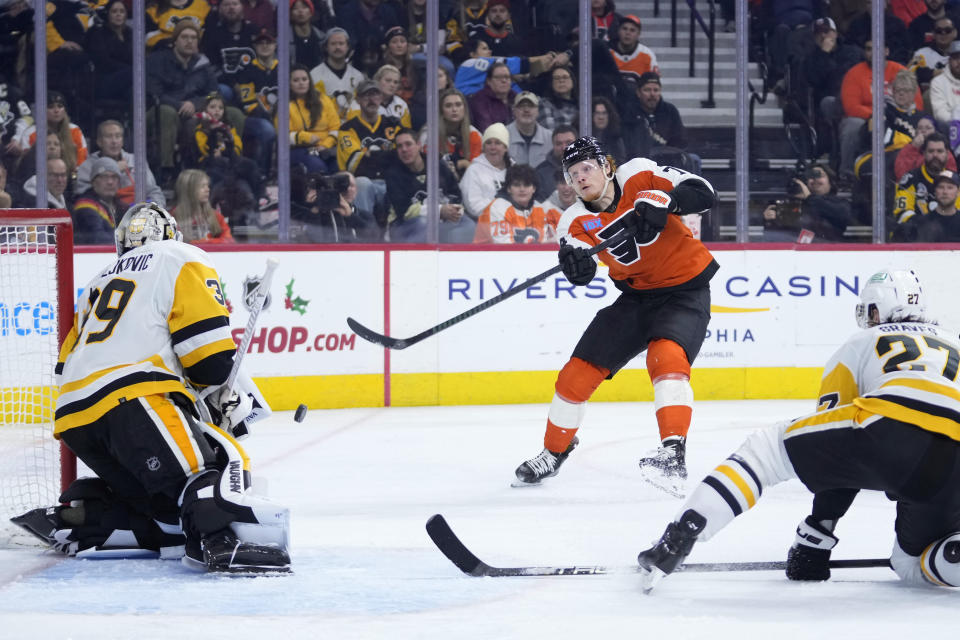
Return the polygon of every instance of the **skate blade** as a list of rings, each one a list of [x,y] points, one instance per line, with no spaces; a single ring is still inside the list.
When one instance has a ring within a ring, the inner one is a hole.
[[[673,497],[682,499],[686,497],[686,493],[685,480],[678,478],[672,478],[664,476],[661,472],[649,469],[641,468],[640,471],[641,479],[652,486],[664,492]]]
[[[514,488],[522,488],[541,487],[543,483],[540,481],[530,483],[522,481],[518,479],[514,479],[511,483],[510,486]]]
[[[207,566],[206,569],[209,573],[234,575],[239,577],[248,576],[286,575],[292,573],[291,565],[279,565],[275,566],[259,565],[230,565],[228,566]]]
[[[657,567],[648,570],[642,568],[643,573],[641,577],[641,587],[644,595],[649,595],[654,588],[666,574]]]

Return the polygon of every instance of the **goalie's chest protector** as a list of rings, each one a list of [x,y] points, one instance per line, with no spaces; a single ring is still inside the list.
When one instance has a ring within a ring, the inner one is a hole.
[[[682,285],[700,274],[713,262],[712,256],[704,245],[695,237],[677,215],[669,215],[664,229],[651,244],[639,245],[631,238],[600,253],[599,258],[609,269],[610,277],[638,290],[651,290]],[[592,213],[579,200],[564,212],[558,231],[593,246],[617,234],[623,226],[620,220],[624,215],[633,215],[634,203],[640,191],[649,190],[672,191],[676,185],[687,179],[703,180],[696,175],[671,167],[660,166],[648,159],[638,158],[628,162],[616,171],[615,179],[623,192],[613,212]]]
[[[204,252],[182,242],[164,241],[151,243],[126,253],[94,278],[81,293],[74,329],[63,345],[57,371],[61,387],[57,404],[55,433],[92,422],[121,402],[134,398],[159,393],[181,392],[191,396],[184,382],[183,369],[214,353],[235,348],[229,333],[229,318],[217,273]]]

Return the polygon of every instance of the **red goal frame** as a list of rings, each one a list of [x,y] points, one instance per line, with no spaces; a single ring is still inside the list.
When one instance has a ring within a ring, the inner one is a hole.
[[[72,328],[75,301],[73,251],[74,247],[72,219],[70,213],[64,210],[36,209],[0,209],[0,227],[5,224],[18,225],[45,225],[54,227],[56,248],[54,252],[56,260],[57,284],[57,301],[58,327],[57,344],[61,346]],[[61,491],[66,490],[76,477],[77,469],[76,456],[61,442],[60,447],[60,477]]]

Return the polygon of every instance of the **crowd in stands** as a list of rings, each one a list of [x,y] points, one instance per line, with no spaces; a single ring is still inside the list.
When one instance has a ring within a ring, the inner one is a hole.
[[[426,153],[440,156],[439,223],[441,242],[555,242],[558,213],[575,200],[558,163],[563,148],[578,136],[581,93],[590,93],[592,131],[618,164],[640,155],[699,173],[701,166],[676,106],[665,99],[657,52],[644,43],[644,23],[638,16],[617,10],[613,0],[592,0],[591,87],[579,87],[577,1],[440,0],[439,68],[427,70],[426,0],[289,0],[289,25],[278,25],[274,0],[149,0],[146,13],[147,198],[166,205],[180,221],[189,241],[228,242],[262,237],[276,219],[278,178],[291,177],[291,232],[295,240],[315,242],[424,242],[427,236]],[[771,87],[786,100],[801,105],[818,133],[816,153],[787,193],[792,205],[764,209],[765,224],[772,229],[814,228],[818,239],[843,239],[844,228],[865,216],[840,195],[869,183],[872,116],[869,1],[750,0],[751,30],[760,37]],[[134,156],[130,153],[133,51],[129,0],[50,0],[47,4],[47,187],[49,203],[73,211],[78,243],[110,244],[117,215],[134,198]],[[889,0],[885,16],[887,64],[886,158],[889,176],[900,182],[889,198],[893,239],[929,238],[919,222],[952,216],[936,196],[955,184],[939,173],[956,170],[955,152],[960,151],[960,0]],[[34,12],[24,0],[7,0],[0,13],[0,206],[34,206],[36,197],[34,116],[29,48]],[[278,135],[278,27],[290,34],[289,133]],[[439,149],[427,149],[426,74],[437,73]],[[734,1],[719,2],[723,31],[733,31]],[[290,167],[277,167],[277,142],[290,145]],[[931,156],[941,142],[948,150],[941,167]]]

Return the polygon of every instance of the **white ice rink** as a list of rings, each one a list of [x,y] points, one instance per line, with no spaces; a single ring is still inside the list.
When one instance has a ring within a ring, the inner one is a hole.
[[[841,569],[825,584],[791,584],[779,571],[669,575],[648,597],[641,594],[637,574],[536,578],[474,578],[463,575],[434,548],[423,527],[430,514],[443,513],[459,536],[478,556],[493,565],[603,565],[633,568],[637,553],[656,539],[681,503],[641,482],[635,459],[658,442],[651,404],[590,404],[579,447],[558,476],[538,488],[514,489],[509,486],[515,466],[541,449],[546,405],[367,409],[312,411],[301,425],[282,412],[244,441],[256,476],[267,478],[270,497],[291,506],[293,576],[263,578],[228,577],[193,573],[176,562],[149,560],[77,561],[26,548],[0,551],[0,638],[78,639],[230,638],[244,640],[441,638],[445,640],[509,638],[598,640],[602,638],[816,639],[953,637],[960,621],[960,593],[946,589],[907,588],[887,569]],[[691,555],[690,562],[784,560],[798,522],[809,512],[810,495],[797,481],[767,490],[757,506]],[[732,452],[752,429],[808,412],[812,401],[698,402],[687,453],[692,484]],[[840,541],[833,558],[886,558],[892,545],[893,505],[878,494],[861,494],[837,531]]]

